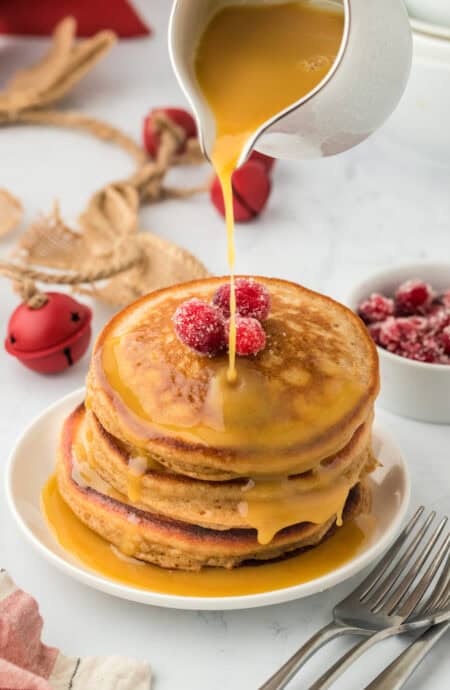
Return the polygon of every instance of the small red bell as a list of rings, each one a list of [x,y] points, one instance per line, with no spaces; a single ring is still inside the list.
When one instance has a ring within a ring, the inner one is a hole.
[[[269,197],[271,189],[271,183],[268,170],[261,163],[252,160],[248,160],[232,174],[232,180],[234,221],[239,222],[247,222],[257,217],[263,210]],[[217,175],[213,180],[210,190],[210,196],[211,200],[221,215],[225,216],[225,205],[221,185]]]
[[[197,127],[194,119],[190,113],[183,109],[167,107],[169,108],[158,108],[151,111],[145,118],[143,124],[143,141],[144,147],[149,155],[154,158],[157,157],[161,139],[160,132],[155,129],[153,121],[153,117],[160,112],[167,116],[172,122],[183,130],[186,136],[186,141],[182,144],[177,153],[183,153],[186,148],[186,142],[188,140],[197,136]]]
[[[27,367],[41,373],[48,374],[61,372],[79,360],[87,350],[91,336],[91,325],[92,313],[91,309],[65,294],[53,292],[45,293],[47,300],[40,308],[32,308],[25,303],[20,304],[10,317],[5,345],[7,352],[16,357]]]
[[[254,150],[250,155],[249,160],[260,163],[265,169],[267,173],[271,173],[276,161],[276,159]]]

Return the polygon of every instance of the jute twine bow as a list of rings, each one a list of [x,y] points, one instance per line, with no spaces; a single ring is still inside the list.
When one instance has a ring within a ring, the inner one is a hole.
[[[46,107],[59,101],[112,47],[116,37],[110,32],[102,32],[87,40],[75,43],[75,23],[70,17],[61,22],[55,30],[51,47],[40,62],[16,74],[0,95],[0,125],[39,124],[80,129],[104,141],[111,142],[125,150],[135,161],[136,169],[127,179],[108,184],[93,195],[79,218],[79,229],[74,230],[65,225],[57,203],[50,215],[41,217],[30,226],[20,239],[15,261],[0,261],[0,273],[12,280],[15,289],[31,308],[40,308],[47,299],[36,283],[73,286],[74,291],[98,297],[112,304],[123,305],[152,290],[170,284],[207,275],[207,270],[193,255],[175,244],[149,233],[138,233],[138,213],[141,205],[171,198],[183,199],[206,190],[206,185],[181,189],[165,186],[165,177],[172,166],[181,164],[192,165],[202,163],[203,159],[197,140],[185,140],[185,132],[159,111],[153,115],[152,126],[160,135],[160,144],[156,160],[151,160],[140,146],[124,133],[108,123],[78,112],[53,110]],[[4,190],[0,190],[0,207],[20,216],[20,203]],[[14,224],[6,214],[2,223],[7,232]],[[184,154],[177,153],[184,144]]]

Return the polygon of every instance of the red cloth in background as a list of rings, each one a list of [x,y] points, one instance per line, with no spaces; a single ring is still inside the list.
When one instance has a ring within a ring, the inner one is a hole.
[[[127,0],[0,0],[0,33],[9,34],[44,36],[50,35],[59,21],[68,16],[74,17],[77,22],[77,35],[81,37],[90,36],[103,29],[111,29],[120,37],[142,37],[150,34],[151,30],[142,20]]]

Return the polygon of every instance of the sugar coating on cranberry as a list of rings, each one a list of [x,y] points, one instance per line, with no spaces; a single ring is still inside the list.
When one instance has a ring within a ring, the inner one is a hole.
[[[440,301],[445,308],[450,309],[450,289],[449,289],[440,296]]]
[[[368,326],[368,330],[372,338],[377,345],[381,345],[380,339],[381,329],[383,325],[383,322],[375,322],[377,323],[369,324]]]
[[[439,335],[440,343],[442,347],[445,354],[450,356],[450,325],[444,328]]]
[[[221,312],[218,308],[203,301],[197,298],[193,298],[181,304],[175,312],[173,319],[175,331],[179,339],[186,345],[198,353],[204,355],[213,356],[217,354],[226,347],[225,329],[223,316]]]
[[[438,341],[434,336],[429,336],[424,338],[420,344],[420,347],[416,348],[415,352],[411,352],[411,355],[408,355],[408,349],[405,350],[405,356],[409,356],[416,361],[431,363],[440,363],[442,355],[442,350]]]
[[[402,315],[411,315],[425,312],[433,299],[433,291],[430,285],[420,280],[408,280],[399,287],[395,294],[395,309],[397,314]]]
[[[250,317],[236,316],[236,353],[241,356],[255,355],[264,349],[266,344],[266,334],[261,324],[257,319]],[[230,322],[226,321],[226,333],[229,337]]]
[[[432,312],[428,317],[429,328],[432,332],[437,333],[441,331],[450,325],[450,309],[440,306],[440,308]]]
[[[369,298],[360,304],[358,311],[361,318],[368,324],[383,321],[394,314],[394,301],[378,293],[373,293]]]
[[[449,359],[446,354],[444,342],[443,331],[434,329],[430,324],[430,319],[418,316],[411,317],[391,317],[381,324],[378,336],[377,344],[393,353],[412,360],[429,363],[448,363]]]
[[[264,285],[252,279],[243,278],[235,279],[236,310],[239,315],[252,317],[261,321],[265,320],[269,315],[271,303],[270,293]],[[213,302],[223,313],[227,319],[230,315],[230,284],[226,283],[218,288],[213,298]]]
[[[421,335],[425,332],[427,323],[425,318],[416,316],[414,317],[399,317],[401,318],[390,317],[381,324],[379,331],[379,344],[392,352],[396,352],[408,343],[415,343]]]

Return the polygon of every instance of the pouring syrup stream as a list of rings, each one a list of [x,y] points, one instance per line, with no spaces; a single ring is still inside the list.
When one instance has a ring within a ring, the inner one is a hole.
[[[236,382],[236,300],[234,279],[235,257],[232,176],[247,141],[262,124],[313,90],[328,73],[338,52],[343,35],[344,19],[342,8],[331,2],[312,3],[301,0],[284,4],[264,5],[231,5],[224,8],[212,17],[200,39],[195,60],[195,73],[200,90],[212,110],[216,123],[216,139],[211,158],[222,187],[225,207],[230,278],[230,313],[228,383]]]

